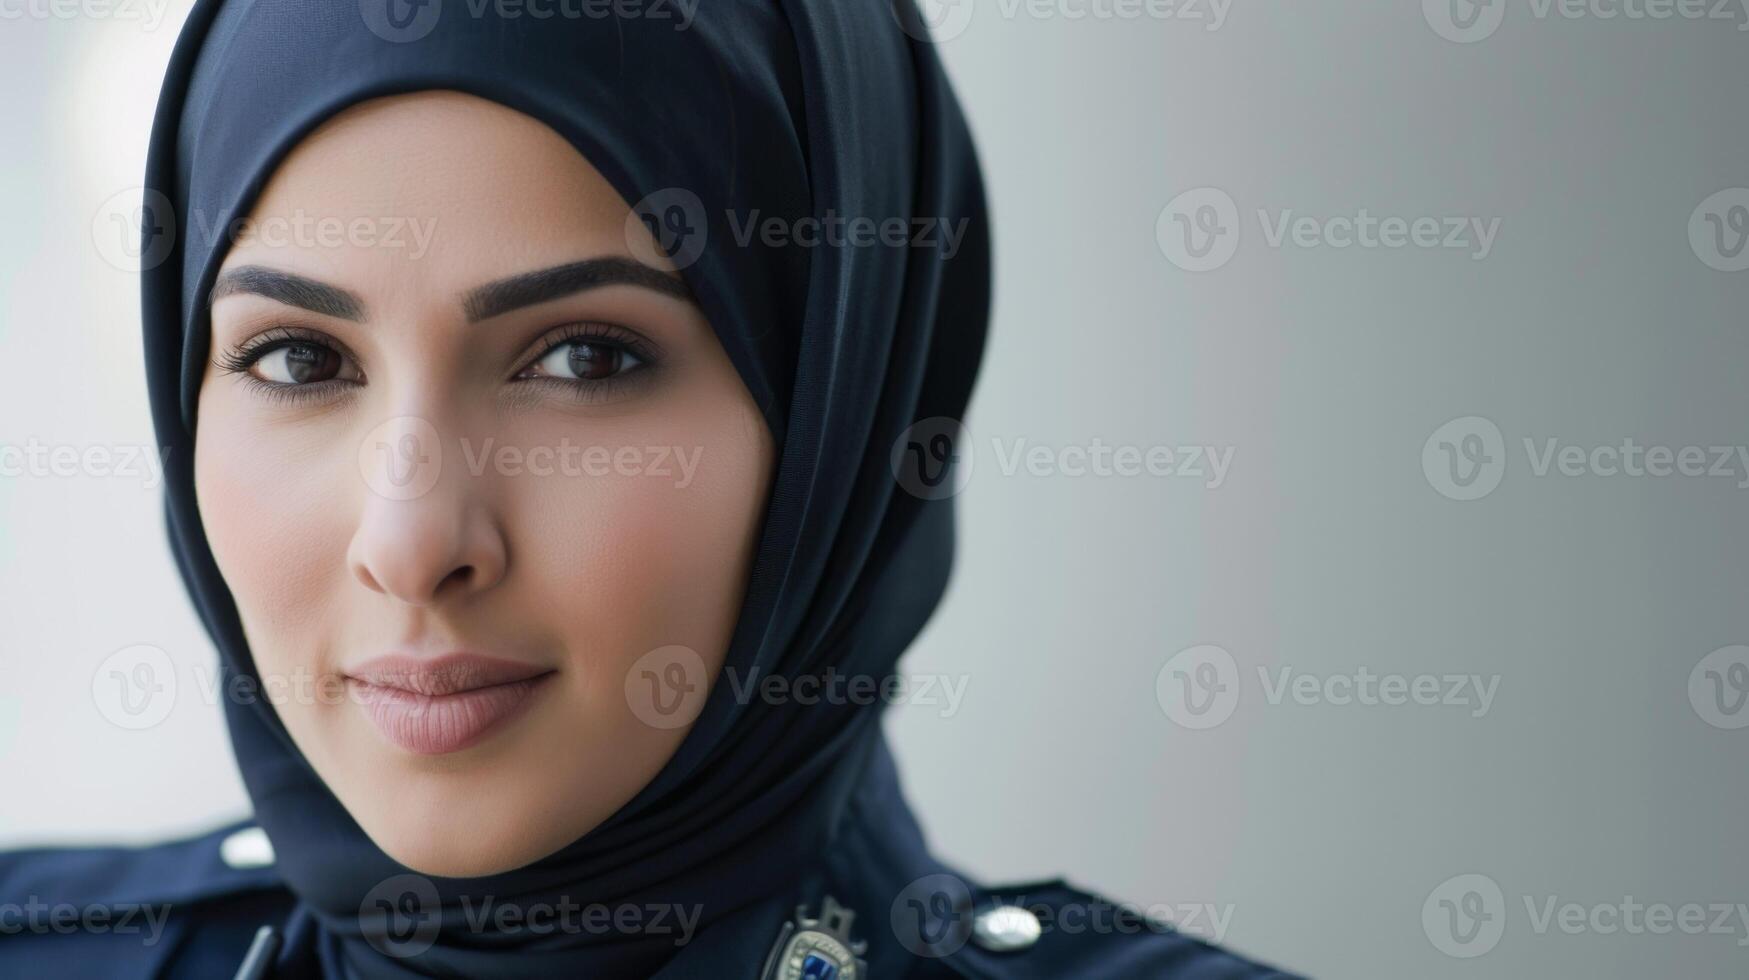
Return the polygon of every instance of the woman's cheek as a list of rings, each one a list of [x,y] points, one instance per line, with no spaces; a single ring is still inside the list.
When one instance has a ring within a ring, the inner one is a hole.
[[[243,413],[233,408],[211,410],[197,430],[195,478],[199,510],[211,550],[235,601],[261,672],[280,674],[317,665],[299,661],[300,650],[319,651],[324,608],[330,608],[345,569],[348,500],[345,485],[331,460],[332,449],[317,452],[308,435],[290,439],[275,435],[270,428],[236,421]]]
[[[588,689],[624,702],[625,674],[641,656],[659,647],[682,645],[699,654],[713,674],[721,663],[735,623],[765,495],[761,460],[743,422],[720,417],[693,419],[678,429],[645,433],[641,441],[615,443],[638,452],[641,469],[598,476],[522,477],[523,487],[513,492],[517,547],[511,549],[530,565],[511,574],[544,594],[536,608],[550,609],[574,668],[588,677]]]

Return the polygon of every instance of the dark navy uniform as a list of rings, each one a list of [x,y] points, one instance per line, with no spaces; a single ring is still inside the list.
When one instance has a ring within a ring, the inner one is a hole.
[[[278,878],[268,838],[250,823],[239,823],[190,839],[142,848],[44,848],[0,853],[0,901],[12,914],[0,922],[0,978],[229,978],[237,975],[264,926],[272,927],[260,977],[322,976],[313,957],[278,948],[298,941],[297,901]],[[874,978],[1171,978],[1175,980],[1258,980],[1291,976],[1157,924],[1143,928],[1050,928],[1045,921],[1075,922],[1068,910],[1113,909],[1111,902],[1058,880],[994,887],[970,886],[975,910],[956,935],[951,925],[942,936],[908,935],[902,898],[856,892],[849,882],[831,899],[851,915],[846,933],[878,967],[865,973]],[[757,979],[795,910],[768,905],[702,931],[683,947],[658,976]],[[919,939],[936,942],[941,955],[911,953]],[[294,966],[270,966],[275,958]]]

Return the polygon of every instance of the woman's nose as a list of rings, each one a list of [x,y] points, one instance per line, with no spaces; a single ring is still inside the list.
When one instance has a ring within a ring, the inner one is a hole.
[[[348,562],[357,579],[368,588],[416,606],[431,605],[494,588],[506,572],[507,548],[492,507],[459,459],[445,457],[435,431],[426,425],[375,432],[360,449],[360,466],[365,486],[357,529],[349,549]]]

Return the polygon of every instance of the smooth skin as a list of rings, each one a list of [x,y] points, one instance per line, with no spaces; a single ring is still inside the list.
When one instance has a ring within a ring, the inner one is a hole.
[[[746,585],[776,458],[770,431],[707,321],[615,190],[565,139],[529,116],[465,93],[430,91],[373,100],[340,113],[299,145],[276,171],[223,263],[211,310],[212,341],[198,404],[195,469],[200,512],[215,559],[233,595],[265,689],[296,744],[370,838],[395,860],[421,873],[468,878],[517,868],[554,852],[600,824],[645,786],[671,756],[689,727],[653,720],[626,682],[653,651],[682,647],[699,655],[706,687],[720,669]],[[347,669],[392,650],[428,655],[463,650],[551,669],[523,711],[466,748],[438,755],[411,753],[383,737],[344,680]],[[605,286],[560,274],[534,284],[514,277],[601,259]]]

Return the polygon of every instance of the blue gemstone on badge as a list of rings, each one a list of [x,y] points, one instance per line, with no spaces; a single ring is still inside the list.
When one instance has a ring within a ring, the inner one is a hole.
[[[761,980],[866,980],[867,963],[862,957],[868,947],[866,941],[851,939],[851,925],[856,912],[837,903],[830,895],[822,896],[820,917],[816,918],[807,915],[807,905],[797,905],[794,917],[782,927],[759,974]]]

